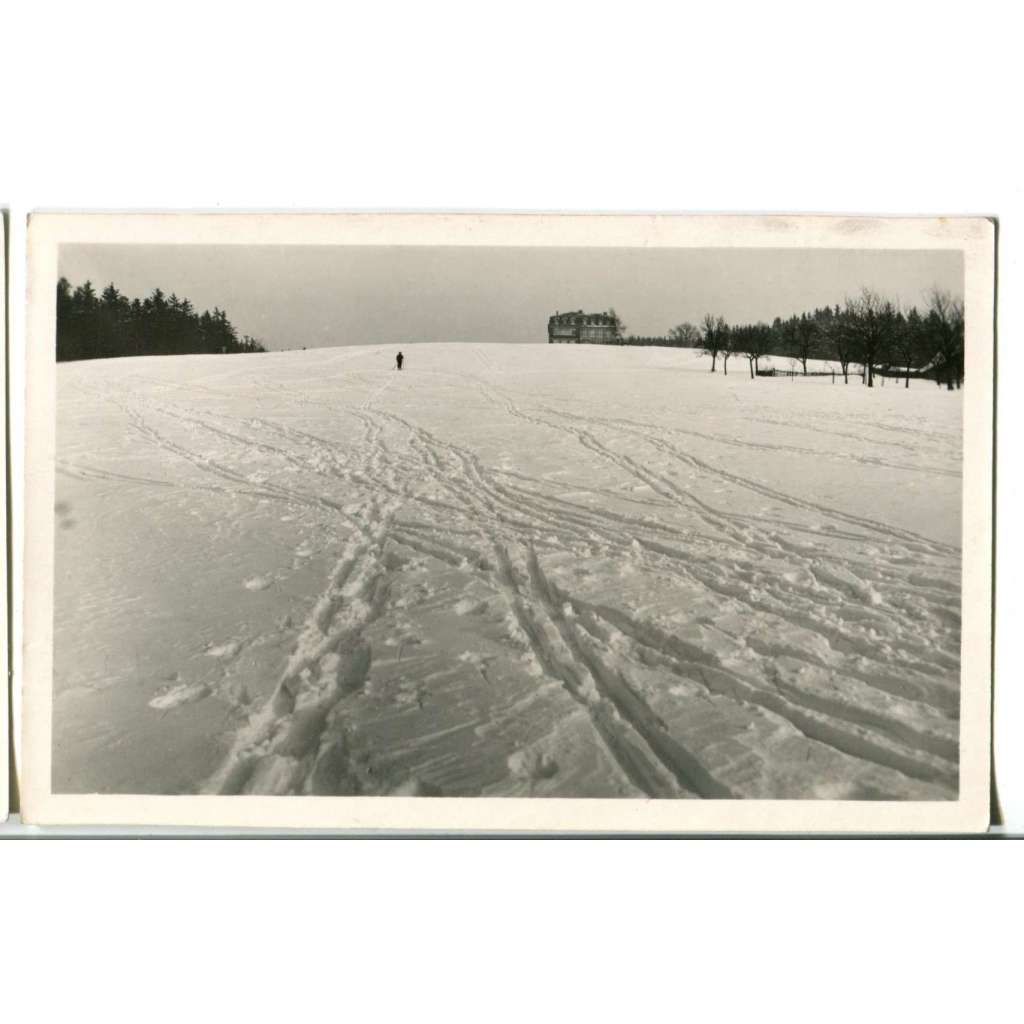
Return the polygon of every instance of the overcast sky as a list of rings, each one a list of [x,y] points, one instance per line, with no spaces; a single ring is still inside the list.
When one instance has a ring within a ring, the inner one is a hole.
[[[603,311],[614,306],[633,335],[662,335],[681,321],[697,323],[708,311],[735,323],[765,320],[835,304],[869,286],[907,305],[924,305],[924,292],[934,285],[963,294],[961,253],[935,251],[712,249],[602,249],[546,248],[67,245],[60,249],[59,272],[75,285],[90,279],[98,292],[111,282],[130,297],[144,297],[156,287],[189,299],[198,310],[220,306],[242,334],[254,335],[272,349],[378,343],[404,345],[422,341],[546,342],[547,318],[557,310]]]

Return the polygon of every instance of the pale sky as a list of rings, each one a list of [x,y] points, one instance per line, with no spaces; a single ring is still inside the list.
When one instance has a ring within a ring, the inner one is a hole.
[[[143,298],[155,288],[189,298],[196,310],[223,308],[240,333],[252,335],[272,349],[365,344],[407,344],[436,341],[546,343],[547,320],[556,310],[598,312],[614,306],[632,335],[662,335],[682,321],[698,324],[705,312],[723,316],[729,323],[764,321],[838,303],[868,286],[907,306],[925,304],[924,294],[933,284],[962,296],[963,272],[960,252],[859,250],[494,248],[442,247],[179,246],[141,245],[64,245],[59,252],[59,272],[76,286],[90,279],[98,293],[111,281],[131,298]]]

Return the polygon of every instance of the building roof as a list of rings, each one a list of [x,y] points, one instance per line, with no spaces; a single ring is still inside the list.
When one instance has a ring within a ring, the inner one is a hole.
[[[616,321],[609,313],[587,313],[579,310],[564,313],[558,312],[549,318],[550,323],[574,323],[579,322],[584,323],[613,325]]]

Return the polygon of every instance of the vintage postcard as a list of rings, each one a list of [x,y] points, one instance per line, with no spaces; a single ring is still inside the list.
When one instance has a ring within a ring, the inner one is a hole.
[[[27,822],[466,830],[649,831],[969,831],[988,825],[991,631],[994,225],[985,219],[563,215],[42,215],[29,223],[23,805]]]

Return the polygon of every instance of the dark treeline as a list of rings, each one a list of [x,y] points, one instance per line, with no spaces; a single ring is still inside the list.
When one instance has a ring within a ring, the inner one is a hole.
[[[829,306],[769,323],[729,325],[722,317],[707,313],[700,325],[684,323],[673,328],[665,338],[620,337],[614,344],[699,348],[711,358],[711,373],[720,365],[727,375],[729,359],[735,355],[747,361],[751,378],[758,374],[760,360],[772,356],[794,360],[806,376],[808,360],[838,361],[845,381],[849,380],[850,366],[861,366],[863,382],[872,387],[877,375],[900,377],[908,387],[910,377],[928,377],[952,390],[961,386],[964,378],[964,317],[962,301],[935,287],[928,295],[926,309],[901,310],[897,303],[865,287],[857,297],[846,300],[844,306]]]
[[[617,339],[614,343],[619,345],[630,346],[670,346],[675,347],[676,343],[672,340],[665,337],[653,337],[629,335]],[[607,344],[612,342],[596,342]]]
[[[247,335],[240,337],[223,310],[196,312],[187,298],[167,297],[159,288],[143,300],[131,299],[119,292],[112,282],[98,297],[90,281],[73,289],[67,279],[61,277],[57,286],[57,361],[64,361],[129,356],[210,353],[264,352],[264,346]]]

